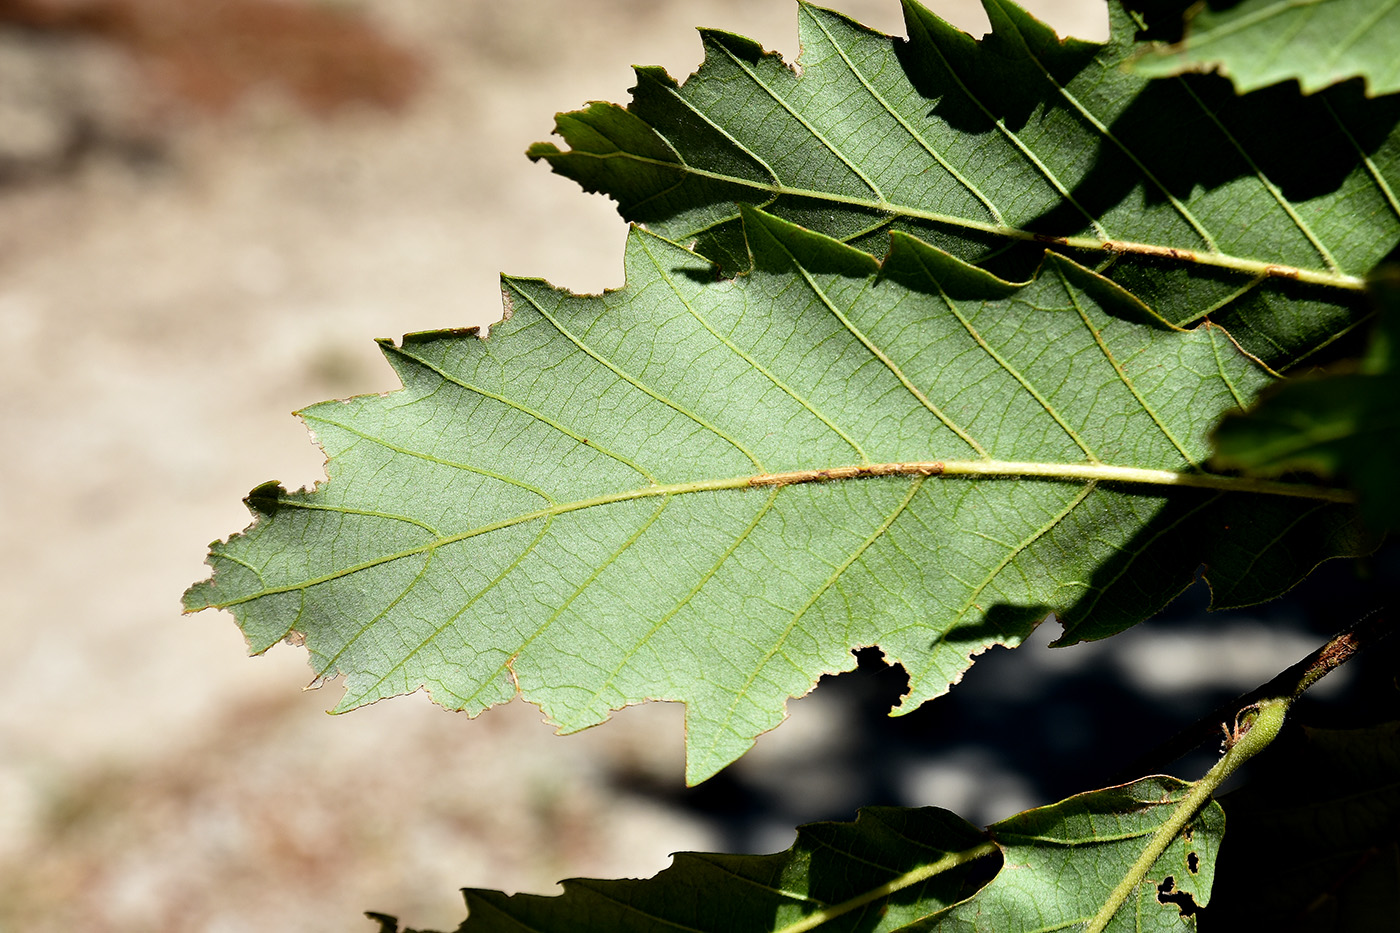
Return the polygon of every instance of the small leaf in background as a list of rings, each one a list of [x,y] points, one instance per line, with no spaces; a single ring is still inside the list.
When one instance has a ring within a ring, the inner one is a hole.
[[[1148,77],[1163,77],[1191,71],[1219,70],[1243,93],[1285,81],[1297,80],[1306,94],[1355,78],[1362,78],[1371,97],[1400,92],[1400,4],[1379,0],[1246,0],[1231,3],[1212,0],[1187,9],[1183,41],[1157,50],[1133,63],[1134,70]]]
[[[701,31],[707,58],[682,85],[659,68],[640,68],[630,105],[598,104],[557,117],[556,131],[570,148],[537,142],[527,153],[569,178],[615,199],[623,216],[707,256],[732,273],[748,265],[737,204],[746,203],[879,255],[891,230],[907,232],[1009,279],[1029,277],[1047,245],[1098,269],[1178,325],[1209,317],[1264,363],[1280,372],[1348,329],[1367,313],[1360,281],[1400,240],[1400,98],[1368,100],[1355,85],[1304,98],[1292,87],[1242,97],[1216,75],[1155,82],[1122,69],[1141,51],[1136,18],[1110,3],[1112,38],[1105,46],[1058,36],[1012,3],[985,0],[994,32],[976,41],[912,0],[905,0],[907,40],[893,39],[811,4],[800,3],[801,75],[751,40],[715,30]]]
[[[341,711],[425,686],[439,704],[476,713],[521,692],[565,732],[594,726],[622,706],[659,698],[687,704],[687,780],[697,783],[739,757],[825,674],[854,668],[852,649],[875,644],[911,674],[902,712],[943,693],[987,646],[1019,644],[1051,610],[1061,615],[1068,641],[1109,636],[1146,618],[1190,584],[1204,561],[1217,606],[1257,602],[1286,590],[1324,558],[1370,549],[1343,494],[1306,484],[1262,485],[1203,473],[1211,427],[1273,380],[1216,326],[1174,329],[1104,278],[1054,255],[1032,282],[1011,284],[900,234],[885,261],[748,208],[753,272],[721,283],[706,260],[638,228],[629,238],[626,288],[586,298],[532,280],[505,279],[514,314],[485,341],[455,331],[414,335],[384,349],[406,386],[401,392],[318,405],[302,413],[328,455],[329,482],[312,491],[272,497],[260,486],[255,524],[212,550],[213,579],[187,593],[187,609],[231,608],[256,652],[300,632],[319,678],[346,675]]]
[[[1231,831],[1220,855],[1216,897],[1202,919],[1202,930],[1304,930],[1326,933],[1393,930],[1398,925],[1397,894],[1400,890],[1400,722],[1355,730],[1303,729],[1281,741],[1259,763],[1246,787],[1220,798]]]
[[[811,929],[887,931],[899,929],[973,895],[999,868],[999,853],[980,830],[944,809],[864,808],[854,823],[818,823],[799,827],[796,843],[785,852],[766,856],[678,853],[672,866],[649,880],[565,880],[562,896],[506,895],[492,890],[466,889],[468,916],[459,933],[488,933],[492,931],[565,930],[580,933],[642,933],[664,928],[726,933]]]
[[[910,930],[1000,933],[1070,929],[1095,917],[1105,903],[1108,893],[1127,876],[1152,836],[1191,789],[1190,783],[1159,775],[1114,788],[1080,794],[1049,806],[1031,810],[990,826],[988,832],[1004,852],[1002,871],[976,896]],[[1154,863],[1104,929],[1113,933],[1195,930],[1194,913],[1208,904],[1214,879],[1216,858],[1226,823],[1218,804],[1211,800]]]
[[[1220,467],[1274,476],[1297,470],[1345,478],[1361,493],[1364,517],[1372,527],[1383,530],[1400,529],[1400,491],[1397,487],[1397,470],[1400,463],[1400,270],[1387,270],[1372,281],[1380,315],[1368,357],[1349,372],[1301,377],[1283,382],[1247,412],[1227,417],[1216,433],[1216,462]]]
[[[1085,793],[996,823],[983,833],[944,809],[863,808],[855,823],[819,823],[800,827],[794,847],[776,855],[750,856],[680,853],[671,867],[648,880],[566,880],[563,895],[550,897],[467,888],[468,917],[457,933],[563,933],[647,933],[664,928],[699,933],[741,933],[973,931],[1016,933],[1074,928],[1096,916],[1191,786],[1170,777],[1153,777],[1119,787]],[[1194,912],[1208,904],[1224,822],[1218,803],[1210,802],[1161,854],[1105,929],[1112,931],[1179,931],[1195,929]],[[380,918],[384,930],[396,930],[391,918]]]

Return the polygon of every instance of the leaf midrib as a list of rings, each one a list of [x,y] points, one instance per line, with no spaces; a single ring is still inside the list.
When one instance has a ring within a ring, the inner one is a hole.
[[[910,218],[999,236],[1009,239],[1113,255],[1136,255],[1170,259],[1179,262],[1224,268],[1260,277],[1288,279],[1351,291],[1365,290],[1365,280],[1361,277],[1322,268],[1293,266],[1221,253],[1214,253],[1148,243],[1083,236],[1057,236],[940,213],[908,205],[792,186],[778,182],[768,183],[696,167],[684,162],[667,161],[625,152],[596,153],[572,150],[566,154],[571,158],[604,160],[623,159],[706,178],[767,193],[770,197],[754,205],[763,208],[784,196],[844,204],[899,217]],[[728,217],[708,224],[707,228],[740,217],[737,211]],[[676,236],[682,241],[696,234],[695,230]]]
[[[1036,480],[1078,483],[1113,483],[1144,487],[1213,489],[1228,492],[1268,495],[1350,504],[1357,501],[1353,492],[1338,488],[1204,472],[1185,472],[1097,463],[1065,463],[986,460],[958,461],[949,460],[854,464],[665,484],[659,483],[551,505],[407,548],[300,582],[268,588],[211,606],[222,609],[278,594],[308,588],[378,566],[517,525],[586,509],[657,497],[893,477],[933,477],[996,480]],[[277,498],[279,507],[364,512],[347,507],[308,503],[294,498]]]

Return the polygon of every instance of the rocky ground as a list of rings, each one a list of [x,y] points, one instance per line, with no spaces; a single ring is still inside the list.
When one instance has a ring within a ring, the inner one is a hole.
[[[180,617],[179,593],[204,574],[205,544],[247,524],[240,496],[269,477],[295,488],[321,477],[320,457],[289,410],[320,399],[396,388],[371,338],[498,319],[497,272],[538,275],[583,292],[620,284],[624,227],[609,206],[522,157],[526,145],[549,134],[552,114],[593,99],[626,100],[631,62],[658,63],[683,76],[699,62],[694,25],[723,26],[795,54],[795,12],[789,0],[594,0],[586,5],[558,0],[381,0],[350,4],[396,52],[385,59],[395,94],[308,100],[290,77],[278,87],[248,86],[248,70],[218,99],[199,96],[181,75],[214,53],[177,56],[137,27],[36,26],[32,19],[81,2],[9,2],[27,26],[0,30],[0,508],[0,931],[369,931],[365,908],[397,914],[416,925],[453,927],[463,916],[456,888],[467,884],[547,893],[565,875],[652,875],[676,849],[786,846],[796,805],[738,835],[676,790],[682,783],[681,710],[666,705],[626,710],[604,728],[560,739],[520,702],[471,721],[413,697],[330,718],[336,686],[307,693],[304,653],[284,646],[251,661],[229,616]],[[842,747],[840,690],[794,703],[795,718],[738,767],[749,787],[820,801],[846,773],[818,768]],[[887,797],[967,807],[991,819],[1037,801],[1036,790],[1009,778],[976,783],[988,764],[971,752],[907,771]],[[1253,686],[1312,644],[1259,638],[1258,665],[1225,677],[1222,691]],[[1104,30],[1098,5],[1045,0],[1032,6],[1082,35]],[[902,31],[895,0],[842,0],[837,6],[883,31]],[[934,0],[934,8],[974,31],[986,23],[973,2]]]

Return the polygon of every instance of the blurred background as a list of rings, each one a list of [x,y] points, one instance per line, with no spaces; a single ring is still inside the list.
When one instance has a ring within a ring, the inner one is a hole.
[[[521,154],[552,130],[552,114],[597,99],[627,101],[631,63],[664,65],[679,78],[699,64],[698,24],[737,31],[795,57],[795,6],[788,0],[334,0],[0,0],[0,725],[0,931],[373,930],[362,910],[386,911],[418,926],[456,927],[463,884],[550,894],[562,876],[650,876],[678,849],[781,850],[799,821],[849,817],[863,803],[940,804],[982,823],[1107,781],[1109,772],[1225,699],[1262,682],[1355,617],[1398,572],[1393,551],[1360,567],[1333,567],[1264,612],[1201,619],[1205,596],[1198,586],[1166,616],[1107,643],[1048,652],[1051,625],[1022,651],[989,653],[951,695],[897,721],[883,715],[902,690],[902,674],[863,651],[861,668],[792,703],[792,719],[731,770],[695,790],[683,788],[681,708],[659,704],[627,710],[604,727],[561,739],[520,701],[471,721],[416,696],[331,718],[337,686],[309,692],[304,652],[283,645],[252,661],[229,615],[180,616],[180,592],[205,574],[205,545],[248,524],[241,496],[266,479],[307,486],[322,476],[321,458],[289,411],[318,400],[397,388],[372,338],[499,319],[498,272],[540,276],[582,292],[620,285],[624,226],[605,199],[586,195]],[[1102,39],[1107,19],[1099,0],[1042,0],[1026,5],[1065,32]],[[903,34],[896,0],[841,0],[834,5],[877,29]],[[934,0],[933,9],[977,35],[987,20],[971,0]],[[1320,715],[1346,691],[1347,671],[1318,691]]]

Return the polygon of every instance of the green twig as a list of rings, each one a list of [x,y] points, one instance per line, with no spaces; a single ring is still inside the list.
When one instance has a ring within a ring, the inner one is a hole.
[[[1352,624],[1315,651],[1266,683],[1218,708],[1118,772],[1112,783],[1124,783],[1144,774],[1157,772],[1211,738],[1220,736],[1222,723],[1230,722],[1238,712],[1265,698],[1287,696],[1295,699],[1320,679],[1362,649],[1380,641],[1394,632],[1396,626],[1383,612],[1375,612]]]
[[[1394,628],[1383,615],[1375,614],[1359,621],[1261,687],[1231,704],[1224,716],[1214,715],[1183,732],[1168,747],[1186,745],[1174,757],[1194,747],[1203,739],[1202,730],[1214,735],[1225,722],[1226,750],[1222,758],[1193,787],[1151,839],[1145,849],[1085,928],[1083,933],[1100,933],[1166,850],[1222,783],[1243,763],[1268,746],[1279,734],[1292,703],[1316,682],[1356,654],[1361,649],[1389,635]]]
[[[1223,782],[1242,764],[1269,745],[1281,729],[1293,696],[1263,700],[1241,711],[1235,722],[1233,741],[1225,754],[1209,772],[1192,786],[1192,790],[1176,807],[1169,818],[1156,832],[1141,855],[1116,887],[1085,929],[1083,933],[1101,933],[1113,916],[1140,883],[1147,872]]]

